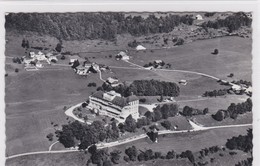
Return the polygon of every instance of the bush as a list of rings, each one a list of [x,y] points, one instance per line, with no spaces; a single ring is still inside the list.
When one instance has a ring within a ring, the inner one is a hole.
[[[146,98],[143,98],[139,99],[140,102],[145,103],[146,102]]]
[[[16,68],[15,71],[17,74],[19,71],[19,69]]]
[[[53,141],[53,138],[54,134],[52,133],[50,133],[45,137],[48,138],[49,141]]]

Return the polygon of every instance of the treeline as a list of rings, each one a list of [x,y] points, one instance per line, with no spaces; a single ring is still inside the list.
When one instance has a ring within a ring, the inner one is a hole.
[[[206,97],[210,97],[223,96],[229,93],[229,89],[221,89],[219,90],[207,91],[201,96]]]
[[[239,29],[240,27],[245,26],[251,27],[252,19],[248,17],[245,13],[241,12],[237,12],[239,13],[235,13],[229,16],[224,19],[218,19],[214,21],[211,21],[205,22],[201,25],[204,29],[211,28],[217,29],[221,28],[226,27],[230,33],[234,31]]]
[[[5,28],[10,29],[14,29],[20,31],[29,31],[36,32],[40,34],[48,35],[53,36],[59,39],[68,40],[102,39],[109,40],[114,40],[117,34],[124,34],[128,33],[134,36],[138,36],[159,33],[166,33],[170,32],[177,26],[183,23],[183,24],[192,25],[194,19],[192,15],[182,15],[184,16],[170,14],[164,17],[157,18],[154,14],[150,14],[146,19],[140,16],[128,16],[126,17],[124,13],[113,12],[115,13],[109,12],[96,13],[91,13],[11,13],[6,16]]]
[[[200,109],[196,109],[188,106],[186,106],[184,107],[182,112],[180,112],[181,115],[190,117],[194,115],[206,115],[208,112],[208,108],[202,109],[204,110]]]
[[[163,119],[167,119],[167,118],[176,116],[178,112],[178,106],[173,104],[165,104],[162,106],[157,106],[153,112],[147,111],[144,115],[144,117],[137,119],[137,122],[135,119],[134,120],[130,114],[126,119],[124,124],[122,123],[121,122],[118,126],[120,130],[120,132],[124,132],[123,133],[126,131],[129,132],[135,132],[136,130],[137,129],[152,124],[152,122],[156,122],[161,120]],[[171,124],[168,124],[170,123],[165,121],[161,123],[165,128],[169,129],[171,128]]]
[[[138,96],[172,96],[174,97],[179,96],[180,92],[180,88],[179,87],[176,83],[172,82],[168,82],[156,80],[151,79],[153,80],[136,80],[132,82],[129,86],[125,85],[121,85],[114,87],[113,87],[110,85],[103,83],[102,88],[97,89],[99,90],[108,91],[113,90],[119,93],[123,96],[127,97],[128,96],[132,93]]]
[[[252,142],[253,136],[252,129],[248,129],[247,131],[247,135],[240,135],[236,137],[232,137],[232,138],[227,140],[226,145],[227,148],[231,150],[241,150],[245,152],[252,152],[253,147],[253,143]]]
[[[145,161],[157,159],[176,159],[185,158],[189,159],[190,162],[193,163],[195,162],[195,158],[193,154],[190,150],[185,150],[187,151],[180,153],[182,154],[178,154],[173,150],[167,152],[166,155],[164,155],[160,152],[155,152],[151,149],[145,150],[146,151],[139,150],[134,146],[130,147],[129,147],[125,150],[125,154],[128,156],[124,156],[124,160],[127,162],[133,161],[137,161],[137,160],[141,162],[141,161]]]
[[[217,120],[218,121],[222,121],[224,119],[229,117],[233,119],[236,119],[239,114],[243,114],[247,112],[251,112],[252,110],[252,101],[249,97],[245,102],[239,103],[238,104],[232,103],[231,104],[227,109],[228,110],[222,110],[222,109],[217,111],[217,113],[212,115],[213,119]]]
[[[238,80],[240,81],[233,81],[230,83],[234,83],[240,85],[242,84],[247,86],[249,86],[247,87],[252,86],[252,82],[250,81],[242,80]]]
[[[85,150],[86,149],[91,145],[105,140],[107,141],[112,140],[116,140],[119,136],[119,130],[114,120],[112,123],[105,127],[104,126],[103,122],[99,121],[94,121],[91,125],[83,124],[77,121],[73,122],[65,125],[63,125],[61,130],[56,131],[57,136],[60,143],[64,145],[65,148],[68,148],[78,146],[80,150],[81,149]]]
[[[237,166],[252,166],[253,164],[253,158],[251,157],[252,158],[248,158],[245,160],[241,161],[237,164],[234,165]]]

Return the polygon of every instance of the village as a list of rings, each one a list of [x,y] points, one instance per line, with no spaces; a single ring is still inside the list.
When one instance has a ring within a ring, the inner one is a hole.
[[[233,138],[239,135],[248,136],[252,127],[252,108],[251,53],[251,28],[245,24],[232,32],[223,24],[230,21],[229,17],[240,18],[246,22],[253,17],[248,13],[239,13],[197,12],[172,14],[157,13],[155,17],[149,14],[145,17],[118,13],[95,13],[83,15],[79,14],[79,18],[89,17],[89,22],[94,22],[90,29],[96,26],[94,16],[98,18],[100,26],[104,26],[101,22],[108,19],[104,24],[110,24],[111,20],[116,21],[120,26],[125,19],[125,24],[136,25],[129,33],[118,34],[113,37],[112,25],[103,27],[103,31],[110,28],[111,32],[99,36],[101,32],[91,31],[92,35],[89,39],[74,40],[74,33],[65,33],[71,40],[46,35],[28,34],[17,35],[11,33],[6,36],[6,69],[5,73],[6,89],[6,104],[7,124],[14,127],[7,131],[7,140],[6,161],[11,166],[15,165],[21,157],[30,165],[35,160],[28,158],[32,155],[38,156],[42,161],[37,162],[46,164],[47,156],[42,163],[43,156],[48,155],[53,157],[62,155],[66,157],[57,159],[62,162],[66,160],[68,153],[73,161],[78,158],[77,164],[93,166],[98,165],[105,166],[106,162],[116,165],[138,165],[149,162],[167,162],[168,166],[175,162],[181,165],[202,165],[206,163],[214,165],[222,165],[231,157],[229,164],[233,165],[243,159],[251,157],[250,150],[246,152],[230,148]],[[210,153],[206,155],[206,148],[211,149]],[[156,20],[161,23],[155,24],[150,20]],[[141,26],[154,25],[147,28]],[[130,33],[142,34],[135,36]],[[146,22],[140,25],[136,22]],[[90,24],[81,24],[87,26]]]

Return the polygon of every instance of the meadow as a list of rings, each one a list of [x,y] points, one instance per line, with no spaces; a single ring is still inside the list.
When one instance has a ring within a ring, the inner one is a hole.
[[[49,142],[45,135],[55,131],[52,122],[60,127],[69,121],[64,113],[64,106],[70,106],[86,100],[90,94],[96,91],[96,87],[87,87],[88,83],[93,82],[97,83],[97,87],[103,84],[98,74],[94,74],[87,77],[81,77],[77,75],[69,68],[62,68],[59,70],[42,70],[31,72],[27,72],[22,69],[22,65],[12,64],[9,58],[6,62],[6,71],[9,75],[5,77],[6,87],[5,91],[6,113],[6,131],[7,139],[6,143],[7,147],[6,151],[8,156],[19,153],[46,150],[52,142]],[[142,65],[157,59],[161,59],[168,63],[172,64],[172,69],[187,70],[200,72],[213,75],[222,79],[228,79],[227,74],[234,73],[234,79],[244,79],[251,82],[251,39],[236,37],[225,37],[213,39],[203,40],[168,49],[137,51],[130,50],[128,53],[131,57],[130,61]],[[189,81],[186,86],[180,85],[181,93],[177,100],[198,98],[207,90],[222,89],[226,86],[221,86],[217,81],[206,77],[193,74],[174,72],[142,70],[134,69],[119,69],[113,68],[111,73],[103,73],[105,78],[112,76],[118,77],[120,81],[130,84],[133,80],[148,79],[153,79],[177,82],[182,79]],[[97,46],[102,52],[83,52],[91,49],[83,50],[69,45],[69,42],[65,42],[64,46],[66,51],[79,52],[84,51],[78,55],[83,60],[86,56],[92,62],[113,66],[126,67],[134,67],[127,63],[115,60],[114,55],[118,53],[121,46],[117,50],[109,51],[105,51],[106,47]],[[237,103],[241,96],[229,96],[226,98],[217,98],[210,100],[195,102],[180,103],[181,107],[187,105],[199,108],[209,107],[210,114],[218,110],[217,109],[225,108],[232,102]],[[6,57],[20,57],[24,55],[24,50],[21,46],[21,41],[14,37],[9,37],[6,47]],[[36,45],[49,46],[54,48],[57,42],[54,38],[42,38],[35,42]],[[196,117],[196,121],[205,125],[218,125],[210,116]],[[211,53],[215,47],[219,49],[219,55],[213,55]],[[70,56],[66,56],[67,60],[58,62],[67,64]],[[16,67],[20,69],[18,73],[13,72]],[[246,121],[250,121],[251,115],[247,115]],[[237,122],[229,122],[231,124],[243,121],[238,118]],[[151,97],[151,101],[155,100],[156,97]],[[180,123],[184,121],[172,120]],[[233,132],[240,132],[239,129]],[[149,144],[141,143],[146,146]],[[41,40],[47,40],[43,43]],[[113,56],[111,59],[109,55]]]

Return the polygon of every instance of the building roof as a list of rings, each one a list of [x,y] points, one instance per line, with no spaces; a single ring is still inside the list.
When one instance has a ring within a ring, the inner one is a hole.
[[[111,100],[111,104],[112,103],[118,106],[122,107],[126,106],[129,102],[135,101],[140,99],[137,96],[133,95],[132,95],[126,98],[124,97],[117,96],[115,95],[113,99]],[[92,95],[92,96],[100,99],[107,100],[105,99],[104,98],[104,92],[100,91],[97,91],[97,92]]]
[[[136,96],[134,95],[133,95],[130,96],[126,98],[127,102],[130,102],[135,101],[140,99]]]
[[[127,105],[127,103],[124,97],[121,97],[115,96],[113,100],[111,101],[112,103],[121,107],[123,107]]]
[[[103,99],[103,92],[102,91],[98,91],[91,96],[98,98]]]
[[[146,48],[141,45],[138,45],[136,48],[136,50],[146,50]]]
[[[120,52],[116,55],[127,56],[126,52],[122,51]]]

